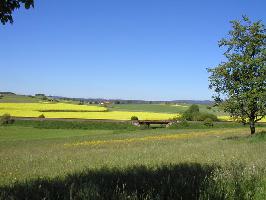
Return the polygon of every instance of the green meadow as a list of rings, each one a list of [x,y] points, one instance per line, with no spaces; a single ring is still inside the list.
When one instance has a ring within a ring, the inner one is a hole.
[[[266,163],[266,126],[261,123],[257,129],[258,134],[251,138],[248,127],[232,123],[217,123],[212,127],[207,127],[199,123],[191,123],[189,127],[179,128],[156,128],[134,127],[129,123],[117,123],[67,122],[45,121],[41,122],[31,121],[17,121],[12,125],[0,126],[0,173],[0,199],[52,199],[56,198],[61,199],[173,199],[265,199],[266,183],[265,169]]]
[[[35,97],[19,95],[4,95],[0,101],[0,114],[9,113],[13,116],[38,117],[41,113],[48,119],[29,120],[15,119],[14,124],[0,125],[0,199],[124,199],[246,199],[266,200],[266,124],[260,122],[257,126],[257,134],[251,137],[248,125],[223,121],[213,122],[213,126],[206,126],[202,121],[197,121],[175,124],[167,128],[160,125],[134,127],[129,120],[131,116],[136,116],[140,119],[168,119],[175,116],[179,116],[187,110],[191,105],[186,103],[172,104],[109,104],[105,105],[91,104],[80,105],[78,101],[50,101],[44,100],[40,97]],[[217,115],[220,119],[229,120],[228,116],[217,108],[199,104],[199,112]],[[116,119],[119,121],[111,120],[90,121],[66,120],[49,120],[49,118],[71,118],[97,119]]]
[[[175,104],[171,103],[173,104],[115,104],[111,105],[109,109],[111,110],[124,111],[133,111],[146,112],[165,113],[182,113],[186,111],[191,105],[192,104],[181,103]],[[215,114],[219,116],[227,115],[227,114],[223,112],[216,107],[212,107],[211,109],[207,109],[211,107],[208,105],[198,104],[199,107],[201,112],[205,112]]]
[[[266,27],[263,23],[266,19],[266,1],[105,1],[65,1],[0,0],[1,51],[0,112],[0,200],[266,200]]]

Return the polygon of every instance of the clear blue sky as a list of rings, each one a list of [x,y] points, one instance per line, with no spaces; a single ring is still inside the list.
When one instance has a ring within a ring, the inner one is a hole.
[[[223,59],[222,50],[218,48],[217,41],[226,35],[230,27],[229,21],[233,19],[240,19],[242,14],[246,14],[253,20],[261,19],[265,24],[266,18],[266,0],[225,0],[221,1],[175,0],[86,0],[67,1],[59,0],[35,0],[35,8],[30,10],[19,10],[14,13],[14,25],[0,26],[0,91],[12,91],[17,93],[26,94],[44,93],[48,95],[58,95],[72,97],[92,97],[157,100],[192,99],[211,99],[211,92],[208,88],[208,75],[205,68],[215,66]]]

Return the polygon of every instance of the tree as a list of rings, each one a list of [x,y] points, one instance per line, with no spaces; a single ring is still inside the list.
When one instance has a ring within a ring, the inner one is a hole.
[[[117,100],[113,103],[116,104],[120,104],[120,102],[121,101]]]
[[[214,121],[218,121],[218,120],[217,116],[210,113],[204,113],[200,112],[199,106],[195,104],[191,105],[182,115],[182,118],[187,120],[190,121],[203,121],[208,118],[212,119]]]
[[[228,37],[219,41],[219,47],[225,47],[226,50],[224,54],[226,61],[223,62],[216,67],[207,69],[210,74],[209,80],[210,82],[209,88],[214,90],[215,93],[214,98],[216,104],[220,106],[233,117],[243,122],[249,122],[251,134],[255,134],[255,123],[262,119],[266,114],[266,41],[265,26],[261,21],[251,22],[248,17],[244,16],[241,21],[236,20],[231,21],[232,29],[229,33]]]
[[[31,7],[34,7],[34,0],[0,0],[0,19],[2,24],[4,25],[8,22],[13,23],[13,19],[12,14],[15,9],[19,9],[23,4],[25,8],[28,9]]]
[[[199,106],[195,104],[193,104],[188,108],[187,112],[192,113],[198,113],[199,111]]]

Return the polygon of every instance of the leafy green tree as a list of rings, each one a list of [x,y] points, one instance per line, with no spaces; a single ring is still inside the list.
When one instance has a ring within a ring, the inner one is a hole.
[[[219,41],[219,47],[224,47],[226,50],[224,54],[226,61],[223,62],[216,67],[207,69],[210,74],[209,80],[210,82],[209,88],[214,90],[215,94],[213,97],[216,102],[220,106],[233,117],[243,122],[249,123],[250,125],[251,134],[255,134],[255,123],[262,119],[266,114],[266,41],[265,26],[261,21],[251,22],[248,17],[244,16],[241,21],[236,20],[231,21],[232,29],[229,33],[228,37]]]
[[[181,118],[185,119],[189,121],[203,121],[208,118],[212,119],[214,121],[218,121],[218,119],[216,115],[209,113],[204,113],[200,112],[199,106],[195,104],[192,105],[183,113]]]
[[[132,115],[131,120],[138,120],[138,117],[137,116],[133,116]]]
[[[193,121],[195,120],[195,116],[198,116],[200,112],[199,111],[199,106],[195,104],[191,105],[188,109],[189,110],[187,110],[183,113],[182,118],[183,118],[189,121]]]
[[[187,111],[190,113],[195,113],[199,112],[199,106],[195,104],[192,104],[188,109]]]
[[[19,9],[22,5],[23,6],[27,9],[31,8],[29,7],[34,7],[34,0],[0,0],[0,20],[2,24],[6,24],[8,22],[13,23],[13,19],[12,14],[15,9]]]
[[[116,104],[120,104],[120,102],[121,101],[117,100],[113,103]]]

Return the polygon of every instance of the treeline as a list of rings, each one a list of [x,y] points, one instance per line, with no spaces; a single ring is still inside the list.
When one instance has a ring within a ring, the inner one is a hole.
[[[17,95],[15,93],[9,92],[0,92],[0,95]]]
[[[212,105],[213,103],[213,101],[207,100],[183,100],[163,101],[157,101],[137,100],[132,100],[114,99],[94,98],[73,98],[58,96],[46,95],[42,93],[38,93],[34,95],[24,95],[22,96],[26,96],[34,98],[35,97],[40,98],[43,100],[51,100],[58,101],[62,100],[69,101],[77,101],[81,103],[82,104],[97,104],[104,103],[109,104],[107,103],[114,104],[177,104],[181,103],[192,104],[199,104]],[[7,95],[18,95],[12,92],[0,92],[0,96]]]

